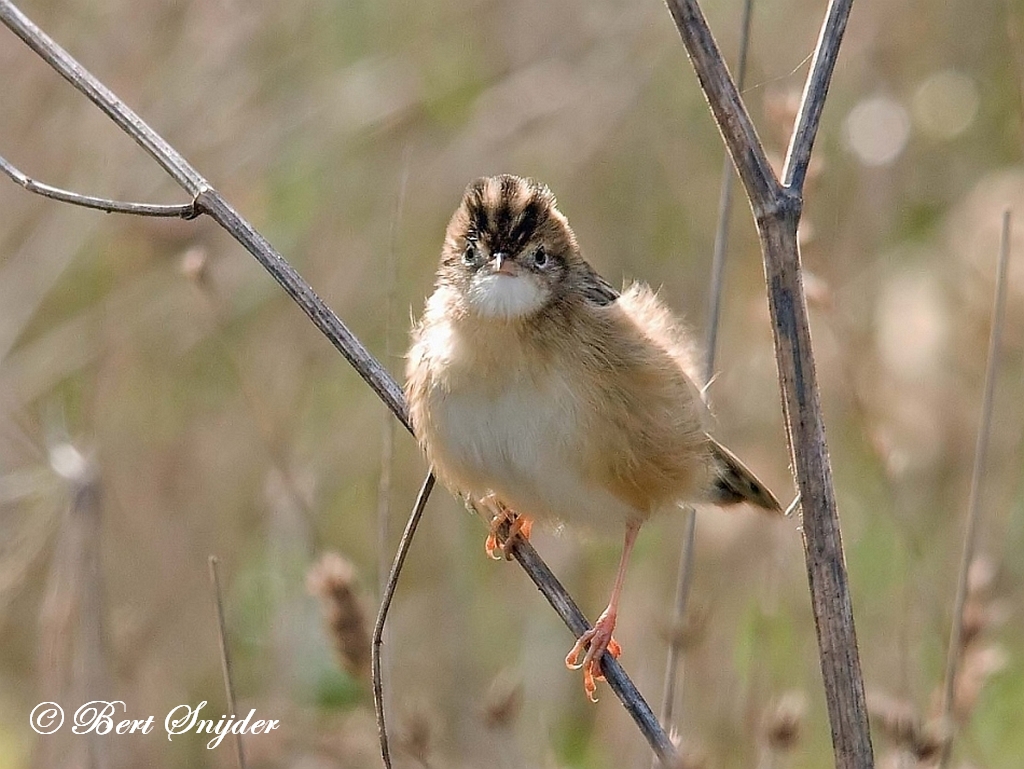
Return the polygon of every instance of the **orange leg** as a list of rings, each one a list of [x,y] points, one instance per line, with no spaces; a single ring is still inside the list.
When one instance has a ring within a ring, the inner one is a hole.
[[[616,659],[621,654],[621,648],[612,635],[616,623],[618,608],[628,561],[640,527],[640,522],[632,522],[627,525],[623,549],[608,606],[602,613],[592,627],[580,636],[565,659],[566,666],[574,670],[582,669],[584,677],[584,689],[591,702],[596,702],[596,681],[605,679],[600,667],[601,656],[606,652]],[[581,663],[578,658],[586,650]]]
[[[493,495],[489,495],[481,500],[481,504],[491,513],[492,517],[489,528],[489,533],[485,543],[485,550],[488,556],[495,560],[512,560],[511,550],[517,541],[528,541],[531,533],[533,520],[529,517],[515,512],[496,499]],[[505,523],[509,523],[509,534],[499,546],[498,539],[499,530]],[[500,549],[502,556],[495,554]]]

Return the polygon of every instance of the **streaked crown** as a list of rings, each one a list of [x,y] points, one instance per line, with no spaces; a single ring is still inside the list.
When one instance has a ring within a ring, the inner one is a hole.
[[[477,179],[469,184],[448,226],[438,274],[438,283],[456,288],[473,309],[486,316],[510,318],[530,315],[554,303],[579,300],[599,304],[611,303],[617,295],[581,257],[574,235],[565,216],[558,210],[555,197],[547,186],[528,178],[505,174]]]

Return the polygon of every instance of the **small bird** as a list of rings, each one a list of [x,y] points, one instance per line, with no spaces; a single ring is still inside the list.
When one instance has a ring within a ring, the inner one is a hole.
[[[729,505],[746,502],[772,513],[783,513],[777,498],[729,451],[706,432],[707,408],[694,379],[691,346],[673,316],[648,286],[635,282],[619,293],[584,260],[573,232],[546,185],[511,174],[472,181],[447,227],[434,289],[412,334],[405,390],[415,434],[436,474],[450,490],[493,515],[485,549],[495,558],[501,524],[510,523],[510,533],[500,548],[508,558],[516,538],[528,538],[533,519],[604,531],[625,531],[624,547],[607,608],[571,648],[565,664],[583,670],[585,694],[593,701],[604,651],[617,657],[621,649],[612,637],[629,556],[641,525],[654,514],[690,501]]]

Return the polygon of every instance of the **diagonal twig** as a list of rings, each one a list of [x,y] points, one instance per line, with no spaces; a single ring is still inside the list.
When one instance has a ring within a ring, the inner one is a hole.
[[[945,673],[942,706],[943,716],[951,726],[954,706],[955,692],[964,626],[964,610],[968,589],[968,575],[974,558],[980,514],[981,485],[987,463],[987,455],[992,424],[994,395],[1007,293],[1007,276],[1010,248],[1011,212],[1007,210],[1003,212],[995,285],[995,296],[992,310],[984,390],[972,472],[966,523],[953,612]],[[945,742],[940,763],[941,768],[948,765],[952,750],[952,738]]]
[[[155,204],[120,201],[77,193],[48,185],[30,178],[5,159],[0,156],[0,171],[27,190],[44,197],[78,206],[100,210],[110,213],[122,213],[146,216],[181,218],[187,220],[195,218],[198,214],[193,204]]]
[[[667,0],[667,4],[708,101],[729,152],[751,200],[756,216],[760,217],[767,213],[767,207],[777,199],[780,186],[749,115],[698,3],[694,0]]]
[[[76,88],[96,104],[143,148],[173,178],[192,196],[197,212],[210,216],[256,258],[348,361],[408,430],[412,430],[401,388],[386,370],[270,243],[245,219],[172,147],[116,96],[33,23],[8,0],[0,0],[0,20],[14,32]],[[674,756],[674,750],[667,736],[633,684],[617,662],[609,662],[606,655],[604,665],[610,688],[623,703],[654,750],[667,764]],[[514,550],[517,560],[573,632],[578,635],[590,626],[571,598],[531,546],[521,545]]]
[[[795,127],[787,153],[782,178],[784,186],[802,191],[811,154],[822,112],[848,18],[852,7],[852,0],[830,0],[825,22],[822,26],[803,93]]]

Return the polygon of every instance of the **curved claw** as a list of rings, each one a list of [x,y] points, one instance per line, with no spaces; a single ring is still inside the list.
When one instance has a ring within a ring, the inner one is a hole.
[[[514,512],[492,496],[488,496],[481,501],[492,514],[488,535],[485,541],[485,553],[493,560],[512,560],[512,549],[517,541],[529,541],[533,521],[528,517]],[[505,523],[509,523],[509,534],[500,545],[498,539],[499,530]]]
[[[485,541],[485,551],[489,559],[498,561],[503,560],[502,556],[497,554],[498,550],[502,549],[497,542],[497,534],[492,532],[487,537]]]
[[[594,627],[583,633],[577,640],[565,659],[566,666],[573,670],[583,670],[584,686],[585,693],[591,702],[597,702],[596,691],[596,682],[606,680],[600,666],[601,656],[606,652],[616,659],[621,655],[621,647],[611,635],[614,624],[614,618],[609,619],[603,614]],[[579,655],[585,650],[584,658],[579,662]]]

